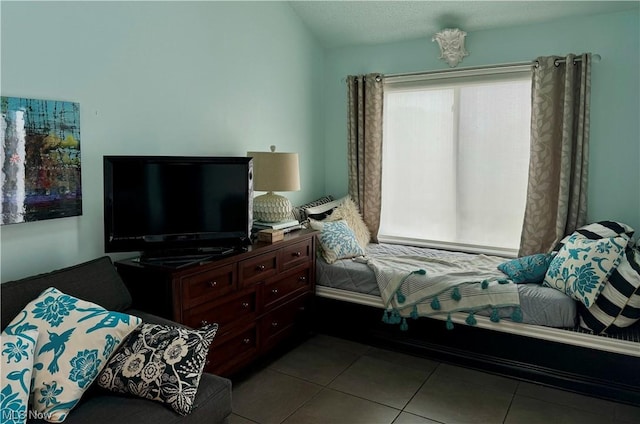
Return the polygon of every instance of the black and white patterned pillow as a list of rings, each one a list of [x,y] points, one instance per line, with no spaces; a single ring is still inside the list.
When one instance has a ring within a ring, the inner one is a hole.
[[[617,267],[612,271],[599,296],[589,308],[579,304],[579,310],[580,326],[597,334],[614,332],[619,329],[632,325],[640,319],[640,254],[630,241]],[[586,239],[594,240],[622,235],[631,239],[634,234],[634,229],[623,223],[612,221],[601,221],[578,228],[573,234]],[[572,235],[566,237],[558,244],[554,250],[559,250]]]
[[[618,267],[612,272],[602,292],[591,307],[587,308],[579,304],[580,326],[597,334],[606,333],[611,333],[634,324],[640,319],[640,251],[633,248],[627,248]]]
[[[327,195],[308,203],[292,208],[292,212],[295,218],[300,222],[307,220],[306,209],[317,206],[322,205],[326,203],[332,202],[335,198],[331,195]]]
[[[304,212],[307,218],[321,221],[326,219],[330,217],[335,210],[341,205],[344,199],[340,199],[332,201],[320,205],[306,208]]]
[[[206,361],[209,348],[218,329],[218,324],[212,323],[195,330],[176,326],[161,325],[144,323],[129,336],[112,356],[98,377],[98,385],[113,392],[124,393],[164,403],[181,415],[187,415],[192,411],[199,383]]]
[[[615,237],[619,235],[626,235],[630,240],[634,234],[634,229],[627,225],[626,224],[614,221],[599,221],[599,222],[588,224],[579,228],[573,233],[563,238],[555,247],[552,251],[557,252],[561,249],[571,236],[577,234],[581,237],[592,240],[598,240],[596,239]]]

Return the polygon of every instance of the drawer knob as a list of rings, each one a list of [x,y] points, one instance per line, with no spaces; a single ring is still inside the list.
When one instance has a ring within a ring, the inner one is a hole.
[[[306,282],[306,276],[300,276],[299,279],[299,281],[303,283]]]
[[[210,288],[215,288],[217,285],[218,284],[217,281],[209,281],[208,284]]]
[[[241,306],[243,309],[247,309],[249,307],[249,303],[247,302],[243,302],[242,301]]]
[[[264,271],[266,267],[264,266],[266,265],[261,264],[257,266],[256,265],[256,270],[259,271]]]
[[[275,328],[278,327],[279,323],[278,325],[278,322],[275,322],[275,321],[271,323],[271,326]]]
[[[300,257],[302,255],[300,251],[296,251],[298,252],[294,252],[293,251],[292,256],[296,257]]]
[[[277,290],[279,289],[275,288],[271,290],[272,294],[277,295],[279,291]]]
[[[250,338],[244,338],[242,342],[244,343],[242,344],[250,344],[251,340]]]

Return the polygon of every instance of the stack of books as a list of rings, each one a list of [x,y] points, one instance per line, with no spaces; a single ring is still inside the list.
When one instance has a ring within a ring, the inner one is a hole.
[[[255,220],[253,223],[253,230],[257,232],[264,229],[268,229],[281,230],[286,233],[294,230],[301,229],[302,227],[299,221],[294,219],[275,222],[267,222]]]

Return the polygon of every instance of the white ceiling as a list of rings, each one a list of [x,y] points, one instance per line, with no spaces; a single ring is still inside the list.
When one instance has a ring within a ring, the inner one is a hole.
[[[640,7],[640,1],[483,1],[479,0],[469,1],[325,1],[299,0],[290,2],[295,11],[325,47],[330,48],[358,44],[371,44],[429,37],[442,29],[449,27],[457,27],[467,32],[504,27],[508,27],[554,20],[575,16],[609,13]]]

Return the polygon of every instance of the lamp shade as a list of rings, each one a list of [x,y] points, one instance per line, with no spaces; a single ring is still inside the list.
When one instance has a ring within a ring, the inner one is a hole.
[[[247,156],[253,158],[254,190],[259,191],[300,191],[299,162],[297,153],[284,153],[272,151],[273,152],[248,152]]]

